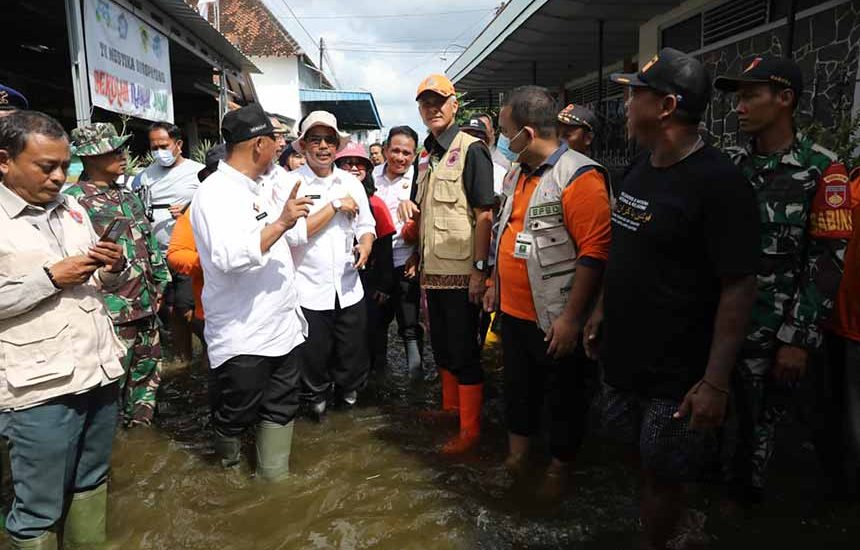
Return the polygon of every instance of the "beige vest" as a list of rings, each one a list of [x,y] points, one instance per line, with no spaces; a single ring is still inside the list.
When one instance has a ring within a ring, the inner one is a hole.
[[[542,174],[539,183],[530,199],[523,227],[523,233],[529,235],[532,243],[526,262],[527,270],[538,323],[543,332],[547,332],[566,305],[575,275],[578,252],[577,244],[569,233],[565,224],[562,194],[577,173],[587,167],[594,167],[602,173],[607,184],[607,191],[611,197],[609,173],[605,168],[591,159],[575,151],[569,150],[561,155],[556,164]],[[513,190],[505,203],[500,219],[499,232],[496,242],[496,258],[501,253],[498,247],[513,210]],[[517,183],[522,169],[519,165],[508,174],[506,181]],[[495,281],[497,289],[500,283],[497,272]],[[496,292],[498,307],[500,293]]]
[[[101,292],[94,276],[85,284],[63,290],[46,299],[28,312],[0,321],[0,411],[32,407],[62,395],[78,393],[119,379],[124,372],[121,362],[126,350],[114,333],[112,323],[101,298]],[[46,238],[26,221],[9,218],[5,210],[0,207],[0,274],[5,278],[23,277],[62,259],[51,248]],[[65,209],[61,210],[65,255],[84,254],[94,242],[90,222],[84,209],[71,197],[66,197],[69,208],[75,211],[74,215]]]
[[[475,221],[474,213],[468,202],[463,183],[463,171],[469,146],[479,140],[459,131],[446,152],[435,167],[430,166],[419,176],[416,200],[421,211],[420,239],[422,270],[427,275],[470,275],[473,268]]]

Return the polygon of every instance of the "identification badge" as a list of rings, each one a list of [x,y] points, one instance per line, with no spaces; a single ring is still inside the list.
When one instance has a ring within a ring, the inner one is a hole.
[[[264,219],[268,216],[268,213],[266,212],[262,212],[256,216],[256,220],[259,221],[263,220]]]
[[[562,207],[560,202],[551,202],[537,205],[529,208],[529,217],[532,218],[554,216],[562,213]]]
[[[306,195],[306,198],[308,198],[312,200],[319,200],[321,197],[321,195],[317,194],[313,195]]]
[[[513,256],[519,259],[528,259],[533,245],[533,235],[522,233],[518,233],[516,237]]]

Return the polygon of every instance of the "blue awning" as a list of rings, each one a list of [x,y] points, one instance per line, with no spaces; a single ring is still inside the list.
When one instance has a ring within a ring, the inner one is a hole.
[[[300,89],[300,99],[303,117],[312,111],[321,110],[328,111],[335,115],[342,130],[373,130],[382,128],[382,123],[372,93],[360,91],[324,90],[312,89]]]

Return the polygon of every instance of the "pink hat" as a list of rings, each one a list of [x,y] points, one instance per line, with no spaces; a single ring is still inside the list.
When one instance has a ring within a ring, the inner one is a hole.
[[[338,152],[335,157],[335,164],[337,165],[339,160],[348,157],[355,157],[364,160],[368,171],[373,170],[373,165],[363,145],[357,142],[349,141],[343,149]]]

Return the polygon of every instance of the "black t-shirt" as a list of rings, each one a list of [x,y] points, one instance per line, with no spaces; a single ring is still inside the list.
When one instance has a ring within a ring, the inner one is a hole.
[[[710,350],[715,315],[721,291],[720,276],[756,274],[759,255],[759,219],[754,193],[750,184],[726,156],[712,147],[705,146],[677,164],[666,168],[654,168],[647,153],[634,161],[617,190],[617,200],[612,216],[612,241],[606,275],[603,353],[606,383],[622,389],[629,389],[650,397],[681,398],[704,373]]]
[[[466,158],[463,169],[463,180],[465,194],[471,208],[490,208],[494,206],[496,200],[493,186],[494,172],[491,154],[486,144],[479,140],[471,144],[467,149]],[[436,139],[431,133],[425,141],[425,148],[437,162],[444,156],[454,139],[460,131],[458,125],[454,124]]]

